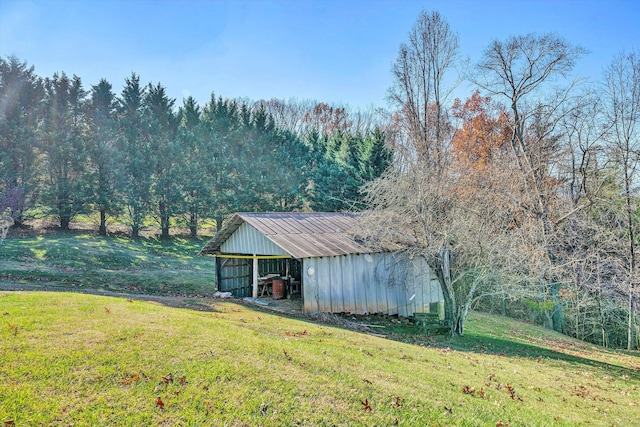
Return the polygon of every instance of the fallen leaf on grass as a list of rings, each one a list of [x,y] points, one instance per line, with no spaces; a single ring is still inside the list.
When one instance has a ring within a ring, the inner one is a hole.
[[[173,378],[172,373],[170,373],[166,376],[162,377],[162,383],[169,384],[169,383],[173,383]]]
[[[452,408],[449,408],[445,406],[444,408],[447,414],[452,414],[453,412]]]
[[[391,403],[390,406],[394,407],[399,408],[403,406],[403,399],[399,396],[395,396],[395,402]]]
[[[523,401],[521,398],[516,395],[515,390],[511,385],[507,383],[505,386],[507,389],[511,398],[511,399],[516,400]]]
[[[500,421],[496,423],[496,427],[509,427],[509,425]]]
[[[156,406],[161,407],[159,408],[164,409],[164,405],[165,405],[163,401],[160,396],[158,396],[156,402]]]
[[[585,398],[589,395],[589,391],[588,390],[585,386],[581,385],[577,385],[576,387],[575,385],[575,390],[574,395],[578,397]]]
[[[371,384],[373,383],[369,380],[365,378],[363,378],[363,382],[370,384]]]
[[[106,314],[110,314],[111,312],[111,310],[109,308],[105,307],[105,310]]]
[[[125,384],[130,384],[135,381],[137,381],[140,379],[138,375],[134,373],[130,378],[126,378],[121,381]]]
[[[15,424],[14,420],[8,420],[4,422],[4,425],[7,426],[11,426],[15,425]]]
[[[471,387],[467,385],[468,386],[464,386],[461,390],[464,394],[468,394],[473,395],[475,394],[475,388]]]
[[[184,385],[188,383],[186,379],[186,376],[183,376],[179,378],[179,383]]]
[[[285,331],[285,335],[289,337],[300,337],[305,336],[308,334],[306,330],[305,330],[301,332],[292,333],[288,331]]]
[[[368,399],[365,399],[365,401],[360,401],[360,402],[363,406],[363,410],[366,411],[372,411],[372,408],[369,402],[368,403]]]
[[[19,327],[16,325],[12,324],[8,324],[9,329],[11,329],[14,336],[17,336]]]

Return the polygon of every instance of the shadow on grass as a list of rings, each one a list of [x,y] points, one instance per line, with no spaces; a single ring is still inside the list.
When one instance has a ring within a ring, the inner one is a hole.
[[[525,358],[542,362],[551,361],[560,361],[575,365],[577,370],[581,366],[586,366],[602,370],[608,375],[628,376],[631,380],[640,381],[640,359],[638,355],[617,349],[616,353],[631,357],[638,357],[638,367],[626,367],[611,363],[605,362],[584,356],[579,356],[539,345],[492,337],[479,336],[474,334],[467,337],[458,338],[445,341],[440,341],[434,346],[441,347],[448,347],[457,351],[462,352],[509,357]],[[578,348],[571,350],[586,353],[597,346],[586,343],[577,343]],[[597,349],[601,352],[610,352],[606,349]]]

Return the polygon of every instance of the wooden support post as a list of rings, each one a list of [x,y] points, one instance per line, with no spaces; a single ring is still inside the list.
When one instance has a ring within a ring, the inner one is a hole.
[[[252,294],[253,298],[258,298],[258,258],[254,253],[253,258],[253,292]]]

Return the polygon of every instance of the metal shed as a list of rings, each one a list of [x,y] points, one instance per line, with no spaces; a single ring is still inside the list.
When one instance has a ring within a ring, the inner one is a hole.
[[[415,312],[430,312],[443,298],[437,279],[433,277],[425,259],[416,257],[410,259],[397,253],[372,251],[354,237],[359,215],[350,213],[236,213],[201,251],[201,255],[214,255],[216,259],[217,290],[231,292],[235,297],[258,296],[258,277],[271,272],[286,275],[300,285],[304,313],[322,312],[364,314],[381,313],[391,315],[410,316]]]

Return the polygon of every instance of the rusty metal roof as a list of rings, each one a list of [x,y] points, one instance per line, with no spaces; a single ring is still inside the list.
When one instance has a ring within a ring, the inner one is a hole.
[[[326,213],[322,212],[308,213],[292,213],[270,212],[268,213],[236,213],[223,227],[205,246],[201,251],[200,255],[220,253],[220,248],[223,244],[243,223],[247,223],[294,258],[304,258],[364,253],[373,252],[354,239],[353,235],[359,216],[352,213]]]

